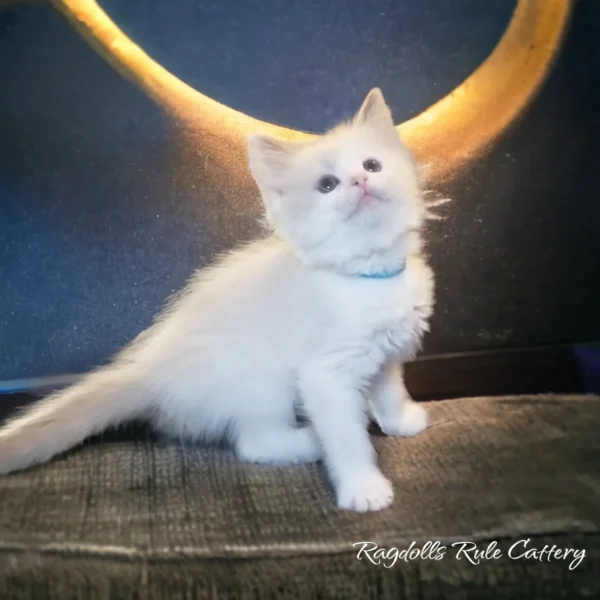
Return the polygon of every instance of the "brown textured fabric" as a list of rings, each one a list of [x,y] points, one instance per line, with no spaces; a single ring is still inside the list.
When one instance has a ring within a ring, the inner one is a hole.
[[[82,598],[346,598],[350,597],[443,599],[472,597],[525,598],[600,597],[600,398],[559,396],[467,399],[428,403],[433,425],[424,433],[412,439],[375,438],[383,471],[393,480],[397,494],[392,508],[372,515],[337,512],[320,464],[282,468],[238,463],[227,450],[194,448],[141,436],[126,440],[88,444],[42,467],[0,479],[0,598]],[[357,560],[353,543],[369,540],[400,549],[431,540],[447,544],[460,540],[475,540],[481,549],[496,539],[504,557],[473,565],[449,552],[442,560],[398,561],[392,569]],[[512,560],[505,553],[516,540],[531,538],[530,547],[556,546],[586,550],[586,556],[577,569],[569,570],[569,561]]]

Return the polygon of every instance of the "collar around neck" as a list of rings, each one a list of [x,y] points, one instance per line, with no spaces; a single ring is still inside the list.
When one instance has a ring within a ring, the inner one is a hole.
[[[406,262],[402,262],[399,266],[388,270],[377,271],[368,273],[358,273],[354,276],[361,278],[370,279],[388,279],[396,277],[404,271],[406,267]]]

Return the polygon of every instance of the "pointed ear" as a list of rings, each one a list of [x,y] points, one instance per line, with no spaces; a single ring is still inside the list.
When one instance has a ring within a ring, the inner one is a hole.
[[[294,150],[293,144],[264,135],[249,135],[247,141],[247,150],[250,169],[253,176],[260,186],[267,185],[275,180],[286,170]]]
[[[379,88],[373,88],[368,94],[361,107],[355,117],[354,121],[356,124],[374,126],[382,128],[394,128],[391,112],[385,101],[382,93]]]

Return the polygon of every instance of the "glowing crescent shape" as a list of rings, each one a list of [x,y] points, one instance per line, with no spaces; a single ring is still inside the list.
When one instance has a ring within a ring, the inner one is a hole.
[[[428,177],[438,181],[450,178],[475,157],[483,153],[521,112],[537,91],[557,52],[571,12],[572,0],[519,0],[506,31],[491,54],[468,78],[449,94],[414,118],[398,126],[401,137],[413,150],[420,161],[428,165]],[[227,136],[237,145],[243,136],[251,132],[267,133],[287,139],[304,139],[313,135],[258,120],[217,102],[195,90],[161,66],[121,31],[94,0],[50,0],[52,4],[95,49],[124,76],[136,84],[172,115],[195,124],[202,130],[222,137]]]

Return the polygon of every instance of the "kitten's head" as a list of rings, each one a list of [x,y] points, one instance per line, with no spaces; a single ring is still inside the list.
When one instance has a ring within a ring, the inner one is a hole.
[[[268,219],[278,233],[294,246],[305,259],[314,264],[342,268],[348,263],[354,263],[363,268],[376,268],[382,264],[402,260],[418,243],[418,235],[424,216],[418,168],[407,147],[403,145],[394,126],[390,111],[379,89],[372,89],[354,119],[323,136],[308,142],[287,142],[264,136],[251,136],[248,141],[248,149],[250,169],[262,193]]]

